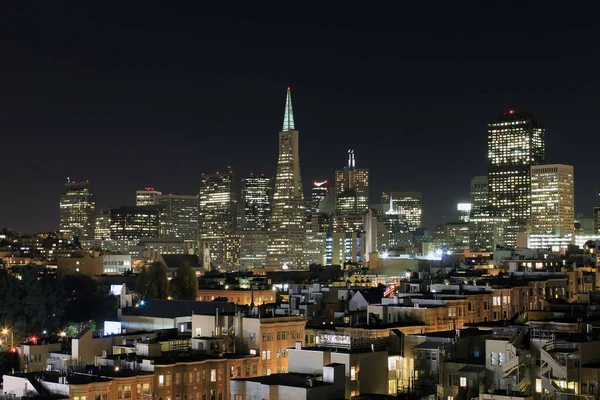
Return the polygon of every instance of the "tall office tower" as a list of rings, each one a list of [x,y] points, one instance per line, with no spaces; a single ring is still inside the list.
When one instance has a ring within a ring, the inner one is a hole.
[[[227,236],[234,234],[236,227],[236,213],[237,207],[236,202],[235,177],[232,171],[228,171],[224,173],[220,173],[203,175],[201,185],[199,192],[199,224],[200,240],[208,245],[204,248],[210,251],[211,268],[217,268],[227,265],[229,261],[226,256],[226,250],[225,241]],[[209,266],[204,265],[207,270]]]
[[[356,163],[354,154],[354,150],[348,150],[348,166],[336,171],[335,176],[335,182],[336,194],[338,197],[342,195],[347,198],[344,202],[344,207],[348,206],[348,203],[352,203],[354,210],[350,211],[356,213],[364,213],[368,211],[369,205],[369,173],[368,169],[362,168],[356,168]],[[350,201],[350,196],[355,199]],[[345,209],[344,212],[350,212],[349,210]]]
[[[488,176],[476,176],[471,180],[470,187],[470,191],[471,211],[475,212],[488,206],[489,204],[488,181]]]
[[[295,128],[293,114],[290,89],[288,87],[284,117],[283,128],[279,135],[279,155],[273,200],[272,215],[268,237],[268,247],[265,268],[271,269],[294,268],[300,268],[306,266],[303,250],[306,227],[305,205],[300,172],[298,132]]]
[[[156,206],[134,207],[128,206],[123,206],[117,209],[111,209],[110,214],[110,221],[111,239],[116,240],[128,240],[133,241],[145,238],[157,238],[159,233],[159,208]]]
[[[535,234],[558,234],[562,236],[566,234],[572,234],[574,230],[574,173],[573,166],[553,164],[555,165],[537,165],[531,167],[531,232]]]
[[[402,219],[406,221],[409,227],[411,232],[413,232],[422,227],[422,199],[421,192],[416,191],[404,192],[390,192],[390,203],[396,213],[400,215]]]
[[[488,166],[489,204],[502,211],[509,220],[506,232],[506,245],[515,247],[517,234],[526,231],[531,215],[531,166],[544,163],[545,153],[544,128],[543,123],[535,120],[533,114],[527,113],[516,113],[512,110],[502,115],[495,122],[488,124]]]
[[[194,249],[198,249],[199,213],[199,199],[197,195],[166,194],[160,195],[158,200],[160,209],[160,236],[166,238],[175,238],[180,239],[187,243]]]
[[[96,214],[95,220],[94,239],[97,240],[103,240],[110,239],[111,235],[110,224],[110,210],[103,210]]]
[[[60,232],[66,234],[78,237],[81,240],[94,239],[94,233],[95,200],[92,191],[91,183],[88,181],[78,183],[67,178],[67,182],[65,183],[63,192],[60,198]]]
[[[162,192],[157,191],[151,187],[147,187],[142,190],[136,191],[136,207],[147,206],[155,206],[159,205],[159,198]]]
[[[316,213],[320,212],[319,208],[320,204],[326,197],[328,193],[328,186],[327,188],[328,180],[322,181],[314,181],[311,191],[311,200],[309,208],[309,213]]]
[[[262,176],[251,176],[242,179],[242,186],[241,190],[243,211],[242,229],[246,231],[253,230],[267,231],[271,214],[272,180],[270,178]]]

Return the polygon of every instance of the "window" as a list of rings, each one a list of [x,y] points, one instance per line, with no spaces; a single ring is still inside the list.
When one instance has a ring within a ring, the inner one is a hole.
[[[183,376],[183,384],[186,385],[188,384],[188,376],[184,371]]]
[[[465,377],[460,377],[460,387],[466,387],[467,385],[467,378]]]
[[[219,368],[218,371],[218,381],[222,381],[223,379],[223,368]]]
[[[163,375],[159,375],[158,378],[158,385],[159,387],[163,387],[164,385],[165,380],[165,376]]]
[[[244,398],[242,394],[235,394],[233,398],[233,400],[244,400]]]
[[[266,360],[266,353],[267,355],[266,351],[262,351],[262,360]]]
[[[432,352],[431,355],[431,360],[433,361],[437,361],[437,354],[436,352]]]
[[[207,377],[206,376],[206,370],[202,370],[201,375],[202,373],[202,381],[205,382],[206,382]]]
[[[271,368],[267,368],[266,373],[266,375],[271,375],[272,371]]]
[[[177,372],[176,374],[175,372],[175,384],[176,386],[181,385],[181,373]]]
[[[251,367],[250,365],[246,365],[246,366],[245,370],[246,368],[245,376],[250,376],[251,371]]]
[[[216,391],[213,389],[211,389],[210,392],[210,400],[216,400]]]
[[[180,394],[178,394],[175,396],[175,400],[181,400],[181,398]]]
[[[267,360],[270,360],[271,358],[271,351],[269,351],[271,350],[267,351]]]
[[[217,380],[217,378],[216,369],[211,369],[210,372],[210,381],[212,382],[216,382]]]
[[[190,385],[194,385],[194,372],[189,372],[189,377],[188,382]]]
[[[167,376],[166,374],[166,386],[169,387],[172,385],[172,377],[169,373]]]
[[[492,352],[490,352],[490,363],[492,366],[496,366],[497,365],[497,361],[496,354],[498,353]]]
[[[196,371],[195,374],[195,379],[197,383],[200,383],[201,381],[201,373],[200,371]]]
[[[252,366],[252,375],[257,375],[257,365],[255,364],[253,365]]]
[[[357,374],[356,369],[355,367],[351,367],[350,372],[351,381],[352,380],[357,380]]]

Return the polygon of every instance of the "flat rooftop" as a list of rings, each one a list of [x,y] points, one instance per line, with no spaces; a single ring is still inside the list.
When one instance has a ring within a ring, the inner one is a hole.
[[[295,387],[304,388],[308,388],[307,382],[307,378],[314,378],[314,375],[310,374],[290,373],[285,373],[281,374],[274,374],[266,376],[238,379],[239,380],[254,382],[258,382],[267,385],[277,385]],[[331,383],[324,382],[319,380],[313,379],[312,387],[322,387],[331,385]]]

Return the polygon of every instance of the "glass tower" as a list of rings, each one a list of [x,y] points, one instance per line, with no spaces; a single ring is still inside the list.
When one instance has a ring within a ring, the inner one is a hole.
[[[488,167],[489,205],[502,211],[509,221],[506,230],[506,245],[515,246],[517,233],[526,231],[531,214],[531,165],[544,164],[545,152],[544,129],[543,123],[534,119],[533,113],[516,113],[512,110],[502,115],[495,122],[488,124]]]
[[[226,238],[234,233],[236,228],[236,201],[234,175],[232,171],[228,171],[223,173],[209,174],[203,175],[199,192],[199,227],[200,239],[203,243],[204,255],[205,260],[210,259],[211,267],[219,267],[227,263],[226,250],[225,242]],[[208,269],[208,265],[203,266]]]

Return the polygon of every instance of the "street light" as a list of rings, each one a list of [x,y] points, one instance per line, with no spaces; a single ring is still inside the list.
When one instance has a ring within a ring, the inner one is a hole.
[[[13,332],[10,330],[6,328],[5,327],[2,331],[2,333],[5,337],[6,336],[10,333],[11,337],[11,352],[14,347],[14,339]]]

